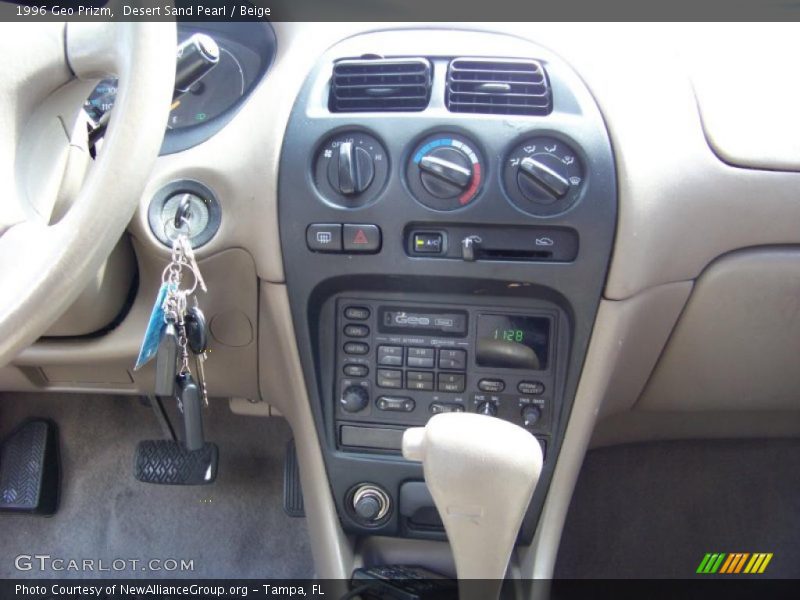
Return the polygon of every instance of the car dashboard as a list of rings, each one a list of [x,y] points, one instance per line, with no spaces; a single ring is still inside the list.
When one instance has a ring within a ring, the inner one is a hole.
[[[179,39],[200,32],[213,36],[223,53],[216,69],[172,106],[160,155],[115,261],[127,277],[91,297],[114,318],[87,328],[74,311],[0,372],[3,390],[148,394],[154,389],[154,368],[132,369],[170,249],[162,225],[178,194],[192,194],[198,206],[197,256],[210,290],[200,300],[209,319],[212,349],[206,368],[209,394],[252,418],[283,415],[292,426],[319,576],[348,577],[354,564],[413,556],[425,547],[448,569],[444,532],[418,464],[402,459],[402,432],[442,412],[484,413],[522,426],[542,445],[544,470],[519,535],[516,565],[529,576],[550,577],[573,485],[587,447],[639,440],[797,433],[795,375],[775,356],[791,354],[800,336],[784,335],[774,315],[785,309],[797,269],[797,149],[768,142],[798,118],[783,107],[771,127],[746,126],[729,138],[730,120],[757,118],[729,108],[724,126],[724,100],[734,95],[729,79],[714,78],[742,33],[737,26],[529,24],[182,23]],[[796,50],[788,30],[766,26],[747,46],[756,62],[768,52]],[[95,121],[114,106],[115,80],[95,81],[84,110]],[[742,342],[764,329],[776,332],[778,345],[766,349]],[[711,377],[703,366],[708,356],[727,377]],[[365,496],[377,499],[379,511],[358,510]],[[772,95],[797,94],[771,79]],[[708,35],[718,42],[719,52],[704,49]],[[735,334],[724,325],[723,317],[737,321]]]

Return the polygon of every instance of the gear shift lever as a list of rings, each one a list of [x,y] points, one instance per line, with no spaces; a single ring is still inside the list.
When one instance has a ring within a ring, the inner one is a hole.
[[[522,428],[497,418],[467,413],[448,413],[434,416],[424,428],[409,428],[404,434],[402,448],[405,459],[423,462],[424,476],[444,525],[453,552],[459,583],[461,600],[490,597],[485,586],[479,590],[474,586],[465,585],[467,579],[483,579],[496,581],[496,589],[492,589],[492,598],[498,597],[517,535],[543,466],[541,448],[535,437]]]

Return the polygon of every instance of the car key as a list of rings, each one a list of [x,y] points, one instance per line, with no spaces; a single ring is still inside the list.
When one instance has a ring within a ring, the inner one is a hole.
[[[175,384],[177,371],[178,341],[175,325],[171,322],[167,322],[157,351],[156,360],[155,395],[168,397],[173,395],[175,391]]]
[[[198,378],[204,405],[208,407],[208,395],[204,367],[204,363],[207,357],[208,345],[208,330],[204,314],[199,307],[196,305],[187,310],[184,320],[188,345],[195,357]]]
[[[195,305],[189,308],[184,318],[186,330],[187,340],[190,350],[196,355],[204,354],[208,348],[208,331],[205,316],[199,307]]]
[[[190,373],[186,372],[177,376],[176,380],[178,401],[183,409],[184,433],[184,443],[188,451],[198,451],[204,446],[204,436],[202,418],[201,396],[198,387]]]

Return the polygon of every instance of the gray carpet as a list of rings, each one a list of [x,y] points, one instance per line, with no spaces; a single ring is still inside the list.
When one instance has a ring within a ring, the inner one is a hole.
[[[563,578],[691,578],[706,552],[770,552],[775,554],[764,575],[772,577],[800,577],[800,440],[739,440],[733,441],[695,441],[636,444],[593,450],[587,455],[569,512],[556,567],[556,576]]]
[[[123,577],[292,578],[313,576],[313,567],[305,519],[289,518],[282,509],[284,451],[291,434],[285,420],[233,416],[224,401],[212,402],[211,409],[205,413],[207,440],[216,442],[220,450],[219,479],[211,486],[158,486],[139,483],[132,476],[134,449],[139,440],[161,438],[160,431],[150,408],[141,405],[136,398],[81,395],[4,395],[0,395],[0,435],[4,435],[28,416],[52,418],[59,427],[63,471],[60,509],[53,518],[0,513],[0,577]],[[142,564],[117,573],[36,571],[20,572],[15,569],[15,556],[48,554],[54,558],[103,560],[107,566],[115,559],[193,561],[193,570],[184,572],[142,571]]]

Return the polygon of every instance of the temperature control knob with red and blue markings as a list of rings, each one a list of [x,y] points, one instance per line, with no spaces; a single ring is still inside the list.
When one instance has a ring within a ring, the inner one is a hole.
[[[483,170],[479,154],[468,140],[459,135],[444,134],[429,136],[418,145],[407,168],[407,176],[409,187],[419,202],[432,209],[446,211],[462,208],[470,204],[478,195],[483,177]]]

